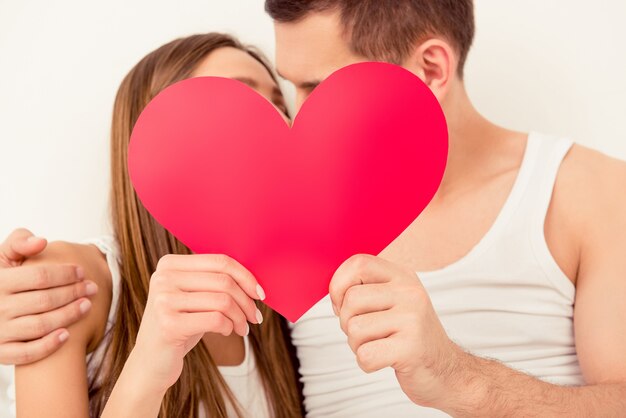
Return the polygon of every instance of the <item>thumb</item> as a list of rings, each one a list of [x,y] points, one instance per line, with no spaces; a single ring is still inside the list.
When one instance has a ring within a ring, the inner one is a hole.
[[[18,228],[12,232],[0,246],[0,260],[4,260],[11,265],[15,263],[20,263],[26,258],[42,252],[47,245],[46,239],[34,236],[32,232],[24,228]]]

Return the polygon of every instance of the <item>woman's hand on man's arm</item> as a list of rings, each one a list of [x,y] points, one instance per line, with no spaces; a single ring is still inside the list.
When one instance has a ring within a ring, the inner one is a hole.
[[[0,246],[0,363],[21,365],[40,360],[50,355],[59,349],[69,336],[67,328],[83,317],[92,307],[87,297],[96,294],[98,287],[93,281],[85,280],[82,267],[72,264],[43,264],[35,266],[25,266],[21,264],[28,258],[37,257],[47,246],[46,240],[35,236],[27,229],[15,229]]]

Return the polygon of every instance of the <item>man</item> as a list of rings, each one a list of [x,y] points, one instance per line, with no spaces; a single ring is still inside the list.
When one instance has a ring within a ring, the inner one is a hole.
[[[298,350],[309,416],[361,417],[464,416],[616,416],[626,409],[626,310],[621,301],[626,292],[626,197],[617,191],[626,184],[626,165],[563,140],[508,131],[485,120],[474,110],[463,86],[463,67],[474,33],[473,8],[471,0],[400,0],[383,5],[378,0],[266,0],[266,9],[276,22],[277,66],[281,75],[296,85],[298,108],[319,82],[341,67],[358,61],[379,60],[397,63],[420,77],[439,99],[448,120],[450,141],[448,168],[439,191],[424,213],[378,256],[355,255],[334,273],[329,295],[292,326],[292,338]]]
[[[307,408],[311,416],[437,416],[441,413],[407,405],[399,398],[390,370],[394,370],[399,386],[412,402],[457,416],[616,416],[626,412],[626,308],[622,301],[626,293],[626,164],[568,142],[534,134],[529,136],[498,127],[480,116],[469,100],[463,82],[463,67],[475,32],[472,0],[400,0],[386,3],[376,0],[266,0],[266,9],[275,21],[277,71],[296,86],[298,108],[319,82],[344,65],[367,60],[388,61],[402,66],[422,78],[439,100],[448,120],[450,144],[448,167],[439,191],[424,213],[377,257],[358,255],[346,261],[334,274],[329,296],[293,325],[293,341],[298,349]],[[331,311],[331,301],[347,340],[340,335]],[[367,377],[355,371],[354,356],[359,367],[371,374]]]

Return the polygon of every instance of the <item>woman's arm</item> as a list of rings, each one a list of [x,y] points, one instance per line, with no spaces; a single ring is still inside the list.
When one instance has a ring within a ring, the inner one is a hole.
[[[136,343],[113,390],[102,415],[103,418],[157,417],[164,394],[179,378],[183,368],[183,358],[201,339],[205,333],[218,333],[226,336],[234,332],[242,336],[247,335],[249,328],[247,322],[258,324],[262,322],[261,314],[253,300],[264,299],[264,293],[253,274],[232,258],[217,254],[198,255],[166,255],[159,261],[156,272],[152,275],[147,303],[138,334]]]
[[[57,352],[46,358],[31,364],[16,367],[16,394],[18,418],[69,418],[76,417],[84,418],[89,416],[88,404],[88,385],[86,363],[86,354],[94,349],[104,333],[111,299],[111,277],[105,258],[96,247],[89,245],[81,245],[59,242],[50,244],[46,250],[39,255],[28,260],[23,264],[35,266],[54,263],[63,264],[67,263],[82,265],[85,278],[94,281],[99,287],[99,293],[90,301],[85,299],[83,309],[92,304],[90,312],[80,321],[69,327],[70,336],[68,340]],[[22,318],[21,326],[35,335],[46,325],[32,316]]]

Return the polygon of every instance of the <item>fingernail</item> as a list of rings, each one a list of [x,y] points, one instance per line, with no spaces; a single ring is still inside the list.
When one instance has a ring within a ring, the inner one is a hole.
[[[98,290],[98,286],[94,283],[92,282],[88,282],[86,285],[86,295],[90,296],[96,294]]]
[[[246,329],[245,336],[249,335],[250,329],[249,325],[246,321]]]
[[[32,242],[40,240],[44,239],[43,238],[35,236],[30,236],[32,237],[27,238],[27,242]]]
[[[77,266],[76,269],[76,274],[78,279],[80,280],[84,279],[84,270],[81,266]]]
[[[260,324],[263,322],[263,317],[261,312],[257,307],[256,314],[257,323]]]
[[[69,336],[69,332],[65,330],[59,334],[58,337],[59,341],[62,342],[63,342],[67,340]]]
[[[260,285],[257,284],[256,289],[257,294],[260,300],[264,300],[266,297],[265,293],[263,289]]]
[[[85,313],[89,310],[91,306],[91,302],[87,301],[89,300],[85,300],[80,303],[79,308],[81,312],[81,313]]]

